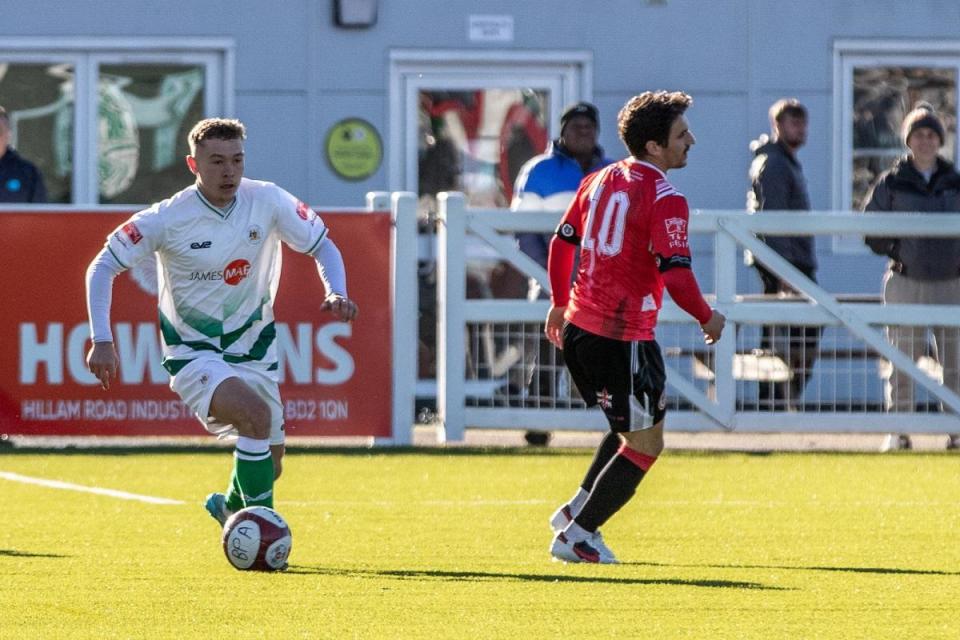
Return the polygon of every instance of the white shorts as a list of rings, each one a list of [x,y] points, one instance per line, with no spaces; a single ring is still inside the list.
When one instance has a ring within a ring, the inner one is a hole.
[[[218,356],[212,355],[201,355],[187,365],[171,378],[170,387],[192,409],[207,431],[221,438],[238,435],[233,425],[216,421],[209,413],[213,393],[224,380],[233,377],[239,378],[250,387],[267,403],[271,411],[271,425],[269,441],[271,445],[283,444],[285,437],[284,429],[283,410],[275,371],[267,371],[262,364],[242,363],[227,363]]]

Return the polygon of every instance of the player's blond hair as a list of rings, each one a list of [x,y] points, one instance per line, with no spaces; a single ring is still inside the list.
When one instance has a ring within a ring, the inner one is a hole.
[[[233,140],[237,139],[242,140],[246,139],[246,129],[242,122],[236,119],[218,118],[208,118],[198,122],[191,130],[187,137],[191,155],[195,155],[197,146],[210,139]]]
[[[663,146],[668,146],[670,129],[676,119],[683,114],[692,103],[692,97],[681,91],[670,92],[664,91],[650,92],[648,91],[632,97],[618,113],[618,134],[630,153],[637,158],[642,158],[647,155],[645,146],[647,142],[652,140]]]

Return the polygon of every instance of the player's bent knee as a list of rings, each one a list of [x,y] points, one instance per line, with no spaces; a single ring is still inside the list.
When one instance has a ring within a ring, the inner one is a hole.
[[[272,416],[269,406],[259,397],[247,403],[240,416],[235,422],[235,426],[241,435],[257,439],[268,439],[270,435]]]
[[[626,432],[621,434],[625,440],[628,447],[643,454],[654,457],[658,457],[662,452],[664,448],[663,423],[662,421],[647,429]]]

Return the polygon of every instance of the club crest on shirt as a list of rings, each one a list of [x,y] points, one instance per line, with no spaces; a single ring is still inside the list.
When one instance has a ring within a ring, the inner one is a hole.
[[[258,225],[254,224],[249,227],[247,231],[247,240],[249,244],[254,245],[258,244],[262,242],[264,233],[262,228]]]
[[[687,248],[686,220],[682,218],[669,218],[664,221],[667,235],[669,239],[669,248]]]

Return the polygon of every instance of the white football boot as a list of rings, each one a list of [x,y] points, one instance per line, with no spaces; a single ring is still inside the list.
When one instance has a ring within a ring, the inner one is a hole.
[[[599,529],[592,536],[589,541],[590,546],[599,551],[601,564],[618,564],[619,562],[613,552],[605,543]],[[550,520],[550,525],[555,535],[560,534],[573,519],[573,516],[568,504],[564,504],[555,511]]]
[[[554,559],[566,562],[583,563],[601,563],[600,552],[592,547],[589,541],[571,542],[562,531],[554,537],[550,548],[550,552]]]

